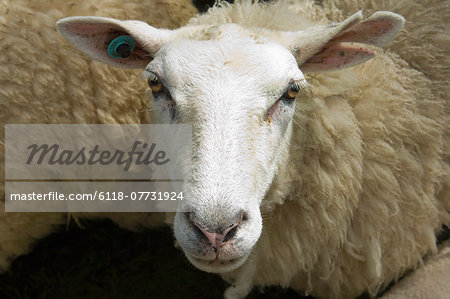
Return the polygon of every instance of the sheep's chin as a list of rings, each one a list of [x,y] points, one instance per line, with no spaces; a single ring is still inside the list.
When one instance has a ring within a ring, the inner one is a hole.
[[[194,266],[200,270],[211,273],[223,273],[230,272],[238,268],[243,265],[243,264],[247,259],[250,253],[250,251],[244,255],[231,261],[224,261],[216,260],[210,261],[198,259],[187,254],[185,255],[188,259]]]

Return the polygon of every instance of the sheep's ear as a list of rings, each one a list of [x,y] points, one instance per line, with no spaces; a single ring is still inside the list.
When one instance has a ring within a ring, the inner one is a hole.
[[[61,19],[57,23],[57,28],[66,39],[72,43],[80,50],[86,53],[96,60],[119,67],[126,68],[144,68],[153,58],[156,53],[172,36],[172,31],[164,29],[157,29],[143,22],[137,21],[122,21],[110,18],[96,17],[70,17]]]
[[[374,52],[363,45],[365,44],[373,45],[379,47],[383,46],[393,39],[403,27],[404,21],[403,17],[394,13],[381,11],[375,13],[364,21],[362,19],[362,13],[359,11],[341,23],[315,27],[304,31],[287,33],[290,41],[288,46],[294,55],[302,71],[308,72],[334,70],[349,67],[363,62],[375,56]]]

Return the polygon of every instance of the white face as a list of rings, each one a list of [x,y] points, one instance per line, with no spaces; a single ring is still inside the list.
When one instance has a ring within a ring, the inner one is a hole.
[[[300,31],[273,31],[262,29],[253,32],[234,24],[189,26],[174,30],[158,29],[138,21],[125,21],[96,17],[71,17],[60,20],[57,24],[62,34],[77,47],[99,61],[125,68],[145,68],[144,75],[148,78],[154,97],[153,110],[161,122],[191,124],[193,131],[192,181],[185,185],[187,195],[183,209],[191,212],[176,213],[175,234],[189,260],[200,269],[211,272],[226,272],[236,269],[245,261],[261,234],[262,226],[260,207],[279,167],[288,162],[296,93],[305,89],[305,80],[298,66],[308,72],[340,69],[358,64],[374,56],[374,52],[362,44],[382,46],[391,40],[403,26],[404,18],[389,12],[377,12],[363,22],[361,11],[338,24],[314,26]],[[109,47],[125,35],[135,41],[135,47],[125,43],[126,52],[114,47],[112,55]]]
[[[280,162],[285,156],[289,142],[295,105],[295,94],[299,88],[304,88],[304,77],[291,53],[283,47],[275,43],[257,44],[248,39],[237,40],[199,41],[186,40],[170,42],[163,46],[144,72],[154,92],[153,109],[160,120],[171,123],[181,122],[191,124],[193,129],[193,141],[192,181],[187,188],[191,197],[186,199],[184,209],[192,212],[186,213],[178,212],[175,221],[175,234],[187,257],[197,267],[208,272],[221,272],[233,270],[243,263],[258,239],[263,228],[259,207],[271,183]]]

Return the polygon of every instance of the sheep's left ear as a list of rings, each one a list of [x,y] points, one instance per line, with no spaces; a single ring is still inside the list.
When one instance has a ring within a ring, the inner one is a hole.
[[[334,70],[349,67],[363,62],[375,56],[374,52],[363,45],[368,44],[382,47],[394,38],[402,28],[404,23],[404,18],[396,13],[381,11],[375,13],[367,19],[363,20],[361,10],[341,23],[322,26],[313,27],[304,31],[294,32],[285,32],[283,38],[287,43],[289,48],[295,57],[302,71],[308,72]]]
[[[123,68],[144,68],[153,58],[156,53],[165,43],[171,39],[173,31],[165,29],[158,29],[151,26],[146,23],[138,21],[121,21],[116,19],[100,17],[86,17],[70,17],[61,19],[57,23],[57,28],[66,39],[72,43],[80,50],[91,56],[93,58],[102,62]]]

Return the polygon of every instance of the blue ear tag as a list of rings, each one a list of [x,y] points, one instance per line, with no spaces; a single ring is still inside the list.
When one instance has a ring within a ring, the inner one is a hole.
[[[107,51],[108,55],[113,58],[126,58],[130,56],[135,46],[135,42],[133,38],[130,36],[126,35],[122,35],[112,40],[108,46]]]

